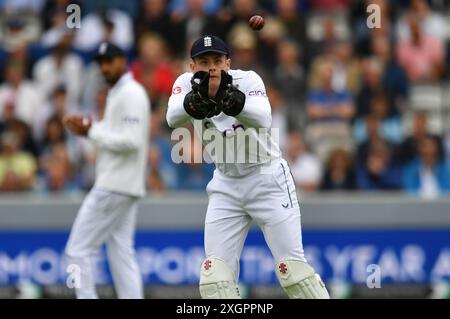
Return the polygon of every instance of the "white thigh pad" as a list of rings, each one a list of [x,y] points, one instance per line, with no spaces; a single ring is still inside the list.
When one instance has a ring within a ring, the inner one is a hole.
[[[229,266],[222,260],[217,258],[209,258],[204,260],[202,264],[200,276],[200,282],[199,286],[202,299],[241,299],[239,291],[235,281],[233,272]]]
[[[276,264],[276,268],[275,270],[281,286],[290,299],[328,299],[330,298],[323,282],[320,277],[308,263],[298,260],[285,260]]]

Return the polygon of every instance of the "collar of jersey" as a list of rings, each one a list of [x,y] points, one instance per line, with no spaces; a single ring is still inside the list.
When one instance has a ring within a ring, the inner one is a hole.
[[[132,75],[131,72],[127,72],[122,75],[122,76],[114,85],[111,89],[112,90],[116,90],[122,86],[127,82],[132,79]]]

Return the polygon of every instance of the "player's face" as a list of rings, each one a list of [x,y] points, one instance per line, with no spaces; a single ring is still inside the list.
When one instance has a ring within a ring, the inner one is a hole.
[[[107,83],[111,85],[115,84],[124,73],[125,73],[126,69],[126,59],[121,57],[115,57],[117,58],[109,59],[104,59],[100,61],[99,62],[99,66],[102,73]]]
[[[191,64],[191,71],[194,73],[198,71],[205,71],[210,73],[209,85],[215,87],[219,85],[221,80],[221,70],[228,71],[230,68],[230,60],[225,55],[216,53],[207,53],[195,58]]]

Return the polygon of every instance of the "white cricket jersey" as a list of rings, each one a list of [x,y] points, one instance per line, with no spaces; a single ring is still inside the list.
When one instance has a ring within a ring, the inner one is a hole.
[[[133,196],[144,196],[146,192],[145,182],[146,180],[147,152],[149,136],[149,121],[150,101],[143,87],[133,79],[131,73],[126,73],[119,80],[108,92],[104,117],[100,122],[93,123],[87,135],[97,146],[96,174],[95,187]]]
[[[281,154],[278,145],[270,134],[271,120],[271,109],[262,79],[253,71],[231,70],[227,72],[232,76],[234,85],[245,94],[246,98],[243,110],[235,118],[222,113],[216,116],[202,120],[194,120],[185,110],[183,106],[185,95],[191,91],[191,83],[192,73],[185,73],[179,76],[174,84],[171,96],[169,100],[166,118],[169,126],[173,128],[183,126],[187,121],[191,120],[197,133],[201,136],[206,150],[220,172],[227,176],[235,177],[247,175],[263,164],[280,158]],[[213,140],[210,136],[215,132]]]

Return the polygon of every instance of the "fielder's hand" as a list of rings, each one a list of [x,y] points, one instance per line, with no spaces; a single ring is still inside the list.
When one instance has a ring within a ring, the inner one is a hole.
[[[83,136],[87,136],[89,130],[92,124],[92,120],[88,118],[83,116],[77,115],[66,115],[63,119],[63,125],[69,130],[75,134]]]
[[[220,105],[215,99],[209,97],[208,93],[209,89],[209,72],[201,71],[197,71],[193,76],[191,80],[192,91],[187,94],[184,100],[183,104],[186,111],[191,116],[196,119],[203,119],[206,117],[210,118],[211,117],[220,114],[221,110]]]
[[[197,94],[201,99],[206,98],[208,97],[209,87],[209,79],[210,75],[209,72],[203,71],[197,71],[193,76],[191,79],[192,91]]]
[[[232,76],[226,72],[222,70],[221,73],[221,82],[219,87],[219,91],[217,95],[222,111],[226,114],[230,116],[237,116],[242,110],[245,104],[245,94],[236,87],[232,85]]]

